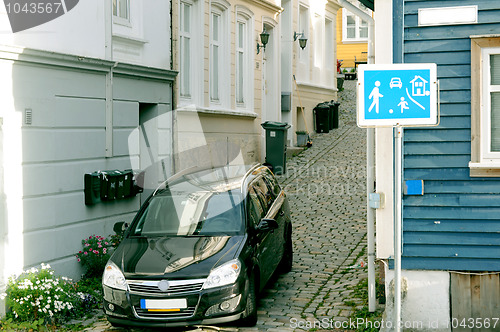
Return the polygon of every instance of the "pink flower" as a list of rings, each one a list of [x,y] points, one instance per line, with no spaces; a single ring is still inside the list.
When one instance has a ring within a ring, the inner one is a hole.
[[[89,239],[92,239],[92,236],[89,236]]]
[[[82,252],[83,251],[79,251],[80,255]]]
[[[99,254],[99,253],[96,249],[94,252],[95,254]]]
[[[102,245],[100,244],[99,243],[98,248],[102,248]]]
[[[105,247],[103,250],[104,255],[105,253],[106,255],[107,250]]]
[[[105,242],[105,245],[109,245],[109,243],[107,242]]]
[[[76,260],[79,262],[82,260],[79,258]]]
[[[84,255],[88,255],[88,253],[86,252],[84,252]]]
[[[86,247],[90,246],[90,244],[86,243],[85,244]]]

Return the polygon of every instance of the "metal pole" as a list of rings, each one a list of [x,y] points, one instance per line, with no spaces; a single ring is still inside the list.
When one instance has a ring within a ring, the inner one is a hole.
[[[394,198],[395,202],[394,218],[395,222],[394,233],[394,283],[395,287],[394,300],[394,317],[395,331],[397,332],[401,331],[400,321],[401,323],[401,256],[402,234],[402,156],[402,144],[403,128],[400,126],[396,126],[395,131],[396,148],[394,161],[395,165],[395,174],[394,178],[395,192]]]
[[[375,209],[370,208],[368,200],[369,194],[375,192],[375,129],[370,127],[367,131],[367,200],[368,204],[367,211],[367,225],[368,275],[368,306],[369,312],[374,312],[376,309],[375,264]],[[368,23],[368,34],[369,38],[368,45],[368,64],[374,64],[374,44],[375,36],[374,21],[371,19]]]

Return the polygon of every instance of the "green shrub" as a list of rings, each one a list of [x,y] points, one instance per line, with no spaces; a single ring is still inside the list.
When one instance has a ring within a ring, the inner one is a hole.
[[[83,278],[93,278],[102,276],[105,266],[110,256],[110,248],[112,248],[115,241],[101,236],[92,235],[87,238],[82,240],[83,249],[76,254],[77,261],[81,263],[86,271]]]

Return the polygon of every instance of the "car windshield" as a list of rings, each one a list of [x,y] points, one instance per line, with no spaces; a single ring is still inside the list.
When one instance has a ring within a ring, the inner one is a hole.
[[[232,190],[220,192],[204,191],[175,191],[167,188],[163,193],[153,197],[143,211],[131,232],[131,236],[191,236],[214,235],[233,235],[240,234],[243,230],[244,223],[242,209],[242,201],[241,194]]]

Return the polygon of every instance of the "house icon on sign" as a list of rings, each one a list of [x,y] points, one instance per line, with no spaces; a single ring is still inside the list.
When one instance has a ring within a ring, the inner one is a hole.
[[[417,75],[416,75],[414,79],[409,82],[412,84],[412,95],[415,96],[425,96],[426,86],[427,81],[421,77]]]

